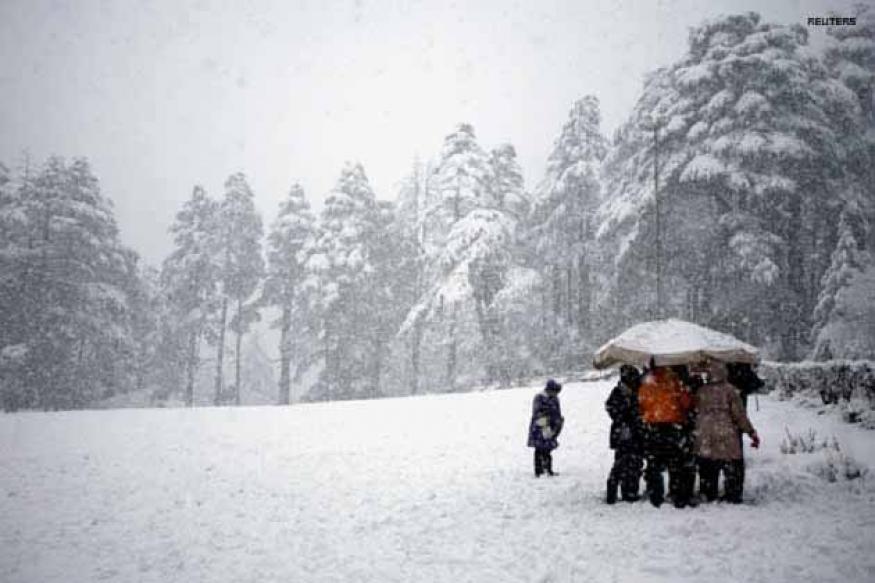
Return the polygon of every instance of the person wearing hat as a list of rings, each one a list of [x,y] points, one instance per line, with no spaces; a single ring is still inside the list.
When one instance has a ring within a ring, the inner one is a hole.
[[[613,504],[617,501],[617,489],[621,488],[622,500],[629,502],[637,501],[640,481],[643,465],[643,440],[641,420],[638,407],[638,392],[641,377],[638,369],[630,365],[622,365],[620,369],[620,378],[604,405],[612,421],[609,436],[609,447],[614,450],[614,462],[607,481],[606,503]]]
[[[742,502],[744,475],[744,464],[739,433],[747,433],[750,437],[752,447],[757,448],[760,443],[759,437],[746,413],[739,391],[727,381],[728,375],[726,364],[716,359],[710,359],[699,365],[700,369],[708,375],[707,381],[696,393],[696,408],[695,451],[698,461],[701,492],[709,502],[715,500],[718,494],[718,481],[721,470],[724,475],[725,501],[738,504]]]
[[[534,469],[535,477],[539,477],[545,472],[551,476],[555,475],[552,464],[552,450],[559,446],[557,439],[562,429],[564,422],[561,411],[558,394],[563,386],[553,379],[549,379],[543,391],[539,393],[534,397],[529,431],[528,446],[534,448]]]

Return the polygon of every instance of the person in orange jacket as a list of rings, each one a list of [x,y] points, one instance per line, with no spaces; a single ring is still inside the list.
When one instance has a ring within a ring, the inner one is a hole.
[[[689,504],[692,494],[688,475],[690,471],[688,462],[689,450],[686,443],[689,438],[689,420],[693,405],[693,397],[678,375],[668,367],[658,366],[648,370],[642,380],[638,396],[639,410],[644,427],[644,447],[646,463],[645,478],[651,503],[658,507],[664,502],[664,484],[662,474],[667,469],[669,476],[669,490],[672,494],[675,506],[681,508]]]

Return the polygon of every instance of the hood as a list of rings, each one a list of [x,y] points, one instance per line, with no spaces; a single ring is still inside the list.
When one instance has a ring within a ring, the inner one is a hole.
[[[712,359],[707,362],[707,369],[710,383],[718,383],[726,381],[728,376],[727,368],[725,363],[718,360]]]

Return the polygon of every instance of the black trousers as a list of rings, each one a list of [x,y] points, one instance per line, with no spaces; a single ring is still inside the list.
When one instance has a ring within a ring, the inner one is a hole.
[[[735,460],[715,460],[699,457],[698,462],[700,485],[700,490],[707,500],[712,501],[718,498],[718,489],[719,473],[723,471],[724,481],[724,493],[726,501],[733,503],[741,503],[743,494],[744,468],[744,463],[743,459]]]
[[[536,448],[534,451],[534,471],[536,476],[540,476],[545,472],[553,476],[552,461],[551,449],[540,449]]]
[[[623,499],[633,498],[638,496],[640,480],[642,474],[643,462],[644,458],[643,453],[639,450],[617,449],[615,452],[614,462],[608,478],[608,488],[614,488],[614,493],[619,485]]]
[[[690,436],[683,427],[673,424],[654,424],[646,427],[645,436],[645,457],[647,464],[645,471],[645,480],[651,503],[659,507],[664,500],[665,494],[662,474],[667,470],[669,477],[669,491],[676,506],[684,506],[688,504],[692,496],[693,485],[695,480],[695,458],[690,452]]]

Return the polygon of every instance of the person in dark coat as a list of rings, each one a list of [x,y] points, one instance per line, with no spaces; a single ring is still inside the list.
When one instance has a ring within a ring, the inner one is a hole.
[[[608,476],[606,502],[613,505],[617,499],[617,491],[619,486],[624,501],[633,502],[638,500],[639,485],[642,472],[644,451],[643,446],[642,424],[638,408],[638,392],[641,377],[639,371],[632,365],[622,365],[620,369],[620,379],[611,392],[605,404],[605,408],[612,421],[608,446],[615,451],[614,463]]]
[[[747,410],[747,404],[749,395],[756,392],[764,385],[764,381],[760,379],[749,363],[734,362],[726,364],[728,382],[737,388],[740,394],[744,408]]]
[[[696,414],[696,407],[691,407],[687,412],[684,422],[681,426],[680,438],[681,450],[679,483],[682,489],[680,497],[688,500],[691,505],[695,505],[693,494],[696,479],[697,461],[694,451],[694,433]],[[695,395],[703,383],[700,376],[691,374],[687,365],[675,365],[670,368],[677,376],[691,397],[695,400]],[[670,489],[669,494],[674,500],[678,497],[676,493]]]
[[[551,378],[546,384],[544,391],[539,393],[534,397],[528,439],[528,446],[534,448],[534,472],[536,477],[540,477],[544,472],[551,476],[555,475],[552,464],[552,450],[559,446],[557,439],[562,429],[564,422],[561,411],[558,394],[563,386]]]

